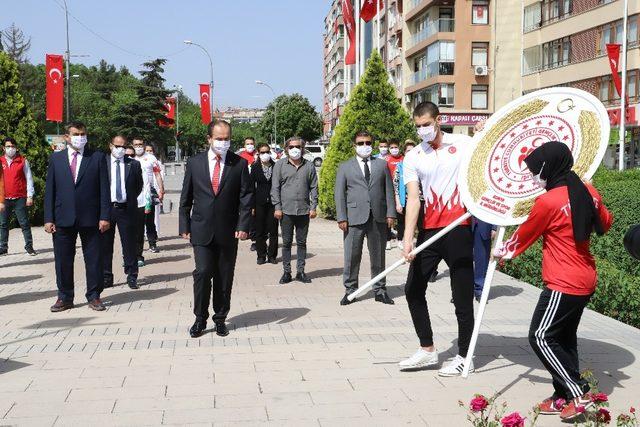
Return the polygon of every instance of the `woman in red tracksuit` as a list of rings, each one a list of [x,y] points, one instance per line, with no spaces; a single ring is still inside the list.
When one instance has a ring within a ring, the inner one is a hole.
[[[569,149],[565,144],[556,141],[546,143],[532,152],[525,160],[534,180],[548,191],[537,198],[527,221],[520,226],[509,240],[493,253],[496,258],[511,259],[521,254],[541,236],[543,236],[543,251],[542,274],[546,287],[542,292],[532,318],[529,334],[529,342],[539,358],[553,378],[554,394],[537,406],[541,414],[559,414],[562,419],[571,420],[580,415],[578,408],[593,405],[587,395],[590,386],[580,375],[577,348],[577,329],[584,309],[596,289],[597,276],[595,261],[589,250],[591,233],[603,234],[611,228],[612,216],[602,203],[601,197],[595,188],[583,182],[572,170],[573,158]]]

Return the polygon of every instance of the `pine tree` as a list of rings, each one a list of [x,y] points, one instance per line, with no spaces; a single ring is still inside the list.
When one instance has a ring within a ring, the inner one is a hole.
[[[407,111],[403,109],[396,96],[396,90],[389,82],[386,70],[379,54],[375,51],[369,60],[364,74],[360,82],[354,89],[331,139],[320,173],[320,184],[319,203],[322,213],[328,217],[335,217],[335,209],[334,192],[337,169],[340,163],[355,155],[353,144],[355,134],[362,130],[368,131],[377,139],[404,141],[416,138],[415,128]]]
[[[13,23],[10,27],[1,32],[1,36],[4,40],[4,42],[0,44],[0,51],[5,51],[11,59],[19,63],[25,63],[28,59],[26,55],[31,46],[31,37],[27,38],[24,34],[22,30]]]
[[[22,155],[28,159],[33,173],[35,188],[34,206],[30,211],[30,215],[34,223],[41,224],[43,219],[42,212],[44,189],[44,182],[50,148],[46,143],[42,132],[38,127],[27,104],[20,92],[20,84],[18,64],[9,57],[6,53],[0,52],[0,101],[0,139],[7,137],[13,137],[16,141]]]

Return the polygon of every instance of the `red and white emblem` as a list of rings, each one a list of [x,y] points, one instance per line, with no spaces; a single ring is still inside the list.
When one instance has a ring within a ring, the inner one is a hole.
[[[534,149],[550,141],[559,141],[568,145],[575,156],[577,149],[576,136],[571,125],[561,117],[550,115],[539,115],[530,117],[514,126],[507,132],[503,136],[493,148],[488,166],[488,180],[495,192],[504,196],[515,198],[527,198],[539,192],[539,187],[534,183],[524,160]]]

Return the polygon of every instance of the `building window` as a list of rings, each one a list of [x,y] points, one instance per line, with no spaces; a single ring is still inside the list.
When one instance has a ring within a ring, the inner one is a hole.
[[[566,17],[570,15],[572,11],[572,0],[545,0],[542,4],[542,23],[550,22],[558,20]]]
[[[526,7],[525,6],[524,13],[524,32],[528,32],[536,29],[542,26],[542,4],[544,3],[539,2]]]
[[[472,85],[472,109],[488,109],[488,85]]]
[[[489,7],[489,2],[485,0],[474,0],[472,4],[472,24],[485,25],[489,23],[488,17]]]
[[[438,105],[443,106],[454,106],[454,84],[439,84],[439,94]]]
[[[623,24],[622,20],[620,20],[615,22],[603,25],[599,31],[598,50],[600,54],[607,54],[606,45],[612,43],[622,44]],[[638,46],[638,15],[629,17],[628,24],[627,40],[630,47]]]
[[[472,45],[472,66],[488,66],[488,57],[489,43],[481,42],[473,42]]]
[[[542,44],[542,65],[543,69],[550,69],[570,64],[571,42],[569,37],[567,37]]]

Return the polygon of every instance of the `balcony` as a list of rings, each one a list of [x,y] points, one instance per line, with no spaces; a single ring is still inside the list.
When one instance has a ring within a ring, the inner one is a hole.
[[[440,75],[454,75],[454,62],[446,61],[435,61],[429,64],[428,64],[426,68],[412,74],[410,81],[411,85],[415,85],[430,78]]]
[[[412,20],[421,15],[421,13],[432,6],[447,4],[445,5],[451,6],[455,2],[451,0],[410,0],[407,2],[405,2],[404,9],[405,13],[403,18],[407,23]]]
[[[455,19],[447,18],[440,18],[442,19],[435,20],[428,23],[426,27],[419,32],[413,35],[412,34],[410,48],[429,38],[440,32],[443,33],[454,32],[455,26]]]

